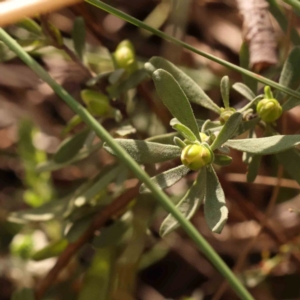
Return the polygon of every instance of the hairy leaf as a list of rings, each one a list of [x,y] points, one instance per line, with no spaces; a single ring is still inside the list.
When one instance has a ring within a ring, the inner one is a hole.
[[[190,169],[183,165],[181,165],[177,167],[164,172],[158,175],[151,178],[152,182],[156,185],[162,190],[173,185],[177,182],[190,171]],[[151,191],[144,185],[146,184],[142,184],[140,188],[140,193],[145,193]]]
[[[230,116],[230,117],[225,124],[221,130],[211,146],[211,149],[214,150],[218,148],[224,144],[227,140],[233,137],[235,133],[238,129],[238,127],[242,121],[242,114],[241,114],[237,112]]]
[[[124,139],[115,139],[115,141],[123,147],[130,155],[133,159],[139,163],[144,164],[149,164],[161,162],[173,159],[179,157],[181,154],[181,150],[179,147],[171,145],[155,143],[153,142],[148,142],[140,140]],[[114,155],[114,151],[108,146],[104,143],[104,148],[110,153]]]
[[[214,159],[213,163],[217,165],[224,166],[230,165],[232,161],[232,158],[230,156],[218,154],[216,154],[214,155]]]
[[[190,104],[186,96],[176,80],[171,74],[164,70],[158,68],[152,75],[153,80],[158,94],[161,99],[165,105],[174,117],[180,122],[189,128],[195,135],[199,140],[199,133],[196,121]]]
[[[220,109],[208,96],[202,89],[201,87],[197,85],[195,81],[188,76],[173,64],[170,62],[160,57],[153,57],[149,60],[152,66],[153,73],[157,69],[163,69],[170,73],[176,79],[186,95],[190,102],[192,102],[202,106],[215,112],[219,114]]]
[[[277,136],[268,137],[253,139],[246,139],[228,140],[225,145],[240,151],[252,153],[256,154],[265,155],[281,152],[286,150],[300,143],[300,135],[275,135]]]
[[[204,207],[204,211],[205,219],[209,227],[213,232],[217,233],[221,233],[222,230],[228,218],[228,210],[226,206],[224,193],[217,176],[213,168],[210,166],[206,173],[206,193]]]
[[[177,131],[185,138],[189,140],[191,142],[196,142],[197,140],[196,136],[193,133],[189,128],[184,125],[180,123],[176,124],[175,123],[172,127]]]
[[[203,201],[205,196],[206,176],[206,168],[200,169],[197,179],[190,188],[185,195],[176,206],[177,208],[185,217],[188,221],[192,217]],[[178,222],[170,213],[165,219],[161,225],[160,230],[160,236],[164,236],[179,226]]]
[[[221,89],[221,93],[225,109],[230,107],[229,100],[229,95],[230,87],[229,78],[228,76],[224,76],[221,80],[220,89]]]
[[[234,84],[233,84],[232,88],[242,95],[243,96],[248,100],[251,101],[256,97],[252,90],[247,86],[245,84],[238,82]]]

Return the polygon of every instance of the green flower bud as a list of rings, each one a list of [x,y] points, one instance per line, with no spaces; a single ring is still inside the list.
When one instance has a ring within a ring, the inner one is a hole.
[[[133,46],[131,42],[127,40],[123,40],[117,47],[116,50],[113,54],[113,56],[115,63],[118,68],[122,68],[124,69],[130,74],[137,70],[137,64],[134,47]]]
[[[233,108],[229,107],[227,108],[221,108],[221,111],[219,119],[221,123],[221,124],[225,124],[232,114],[233,114],[237,111]]]
[[[183,150],[181,154],[181,160],[183,164],[192,170],[198,170],[204,166],[209,164],[213,162],[214,158],[214,154],[213,153],[207,144],[191,144],[186,146]]]
[[[281,116],[282,112],[282,108],[280,104],[276,99],[272,98],[273,99],[264,99],[258,102],[256,109],[257,113],[262,120],[268,123],[274,122],[276,120]]]

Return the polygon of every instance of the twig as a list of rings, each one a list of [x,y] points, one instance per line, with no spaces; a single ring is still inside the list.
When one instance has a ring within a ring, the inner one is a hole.
[[[82,0],[21,0],[23,1],[15,0],[5,1],[0,3],[0,25],[1,27],[9,25],[14,23],[26,17],[32,17],[38,14],[49,13],[52,11],[74,4]]]
[[[69,244],[65,250],[59,257],[56,263],[44,279],[43,278],[36,290],[35,293],[36,300],[42,299],[42,298],[47,290],[53,283],[63,268],[67,265],[74,254],[86,243],[93,237],[95,232],[109,220],[111,216],[117,213],[121,210],[139,193],[138,184],[134,187],[129,189],[124,193],[117,198],[114,202],[109,205],[102,211],[97,214],[92,223],[89,227],[84,233],[76,242]]]

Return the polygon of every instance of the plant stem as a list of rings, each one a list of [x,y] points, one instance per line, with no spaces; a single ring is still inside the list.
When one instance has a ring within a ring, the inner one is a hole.
[[[208,53],[199,50],[186,43],[175,38],[161,31],[156,29],[129,15],[111,6],[106,4],[101,1],[95,0],[84,0],[87,2],[105,11],[122,19],[131,24],[149,31],[154,34],[168,41],[172,42],[177,45],[179,45],[210,60],[211,60],[240,73],[250,77],[266,85],[268,85],[300,100],[300,93],[296,92],[291,89],[284,86],[260,75],[245,69]]]
[[[153,184],[150,177],[147,174],[131,157],[110,135],[101,124],[97,122],[85,108],[81,105],[61,86],[27,53],[23,49],[18,43],[7,34],[4,30],[0,28],[0,39],[26,64],[42,79],[52,88],[55,93],[59,95],[74,112],[78,114],[81,118],[90,128],[94,130],[97,135],[110,146],[117,156],[123,163],[129,167],[139,180],[140,179],[150,189],[157,201],[165,208],[167,212],[171,213],[188,235],[222,275],[226,278],[228,282],[240,297],[245,300],[254,300],[250,294],[211,246],[207,242],[197,230],[176,208],[166,194]]]

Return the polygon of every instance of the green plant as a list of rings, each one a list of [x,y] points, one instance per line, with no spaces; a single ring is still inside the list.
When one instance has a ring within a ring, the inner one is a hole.
[[[104,295],[108,294],[110,285],[106,278],[112,273],[110,267],[98,268],[101,264],[114,259],[122,245],[125,250],[121,258],[140,257],[144,245],[145,231],[155,210],[154,197],[169,213],[161,225],[160,232],[162,237],[181,225],[197,245],[225,277],[242,299],[253,299],[216,253],[189,221],[203,203],[206,224],[214,233],[221,233],[228,217],[224,193],[215,170],[216,166],[226,166],[231,163],[230,148],[242,151],[244,160],[248,165],[248,180],[253,181],[257,174],[261,156],[274,154],[293,179],[300,183],[298,170],[299,152],[295,146],[300,143],[300,135],[280,135],[276,130],[276,122],[286,110],[299,104],[300,92],[294,90],[300,78],[300,74],[295,63],[300,57],[300,48],[294,47],[284,65],[278,83],[257,75],[220,59],[199,51],[184,43],[174,39],[101,2],[87,1],[151,32],[242,73],[252,80],[252,84],[235,83],[232,87],[250,101],[241,108],[230,107],[230,84],[228,75],[221,79],[220,86],[224,107],[220,107],[183,71],[170,62],[160,57],[153,57],[143,66],[138,63],[133,46],[129,41],[120,42],[112,56],[110,70],[89,78],[81,92],[81,98],[86,108],[80,105],[31,58],[4,30],[0,29],[0,39],[43,79],[76,113],[63,130],[63,135],[67,135],[83,122],[88,126],[66,138],[49,161],[36,167],[34,172],[50,172],[83,160],[102,147],[119,158],[92,178],[58,201],[51,201],[39,207],[12,213],[9,220],[16,222],[46,221],[58,219],[66,223],[64,232],[43,249],[31,255],[37,260],[68,253],[75,243],[77,249],[88,240],[98,250],[86,280],[96,290],[96,277],[102,282]],[[175,132],[169,134],[154,135],[146,140],[125,138],[137,130],[132,122],[132,90],[150,77],[154,83],[157,94],[173,117],[170,123]],[[87,63],[88,52],[84,44],[85,33],[83,19],[76,19],[73,30],[74,53],[65,48],[60,33],[44,20],[44,37],[38,24],[29,22],[31,32],[37,34],[44,42],[63,50],[74,58],[90,75],[92,67]],[[96,229],[94,218],[115,202],[124,190],[123,182],[132,177],[126,167],[142,182],[136,202],[126,203],[118,213],[109,215],[112,223],[102,229],[100,237],[93,236]],[[175,206],[162,190],[172,186],[191,171],[198,172],[195,181]],[[217,121],[196,119],[191,103],[212,111],[218,115]],[[157,174],[153,165],[176,159],[179,163],[174,167]],[[112,119],[115,125],[114,138],[104,129],[103,122]],[[257,88],[254,79],[266,84],[264,95],[256,95]],[[136,272],[138,261],[130,265],[130,272]],[[263,131],[263,137],[257,138],[255,134],[257,128]],[[136,237],[142,241],[138,248],[133,242]],[[114,193],[107,188],[110,183],[115,183]],[[104,92],[99,87],[104,81],[108,82]],[[82,296],[91,293],[88,287],[82,291]],[[273,96],[269,86],[277,89]],[[38,299],[43,295],[44,289],[38,292]],[[102,139],[95,143],[95,134]],[[146,174],[138,164],[145,165]],[[124,268],[121,262],[116,268]],[[121,106],[116,99],[121,98]],[[242,134],[248,138],[238,138]],[[286,93],[290,97],[285,101]]]

